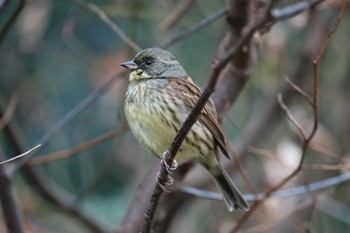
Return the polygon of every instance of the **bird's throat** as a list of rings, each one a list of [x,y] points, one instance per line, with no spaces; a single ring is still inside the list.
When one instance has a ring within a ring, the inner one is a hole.
[[[141,81],[139,80],[149,79],[153,77],[149,75],[143,70],[141,69],[134,69],[136,70],[132,70],[129,76],[129,81],[132,82]]]

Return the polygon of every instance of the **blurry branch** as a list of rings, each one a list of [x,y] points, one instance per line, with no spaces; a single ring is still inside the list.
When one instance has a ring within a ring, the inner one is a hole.
[[[325,171],[346,171],[350,170],[350,163],[346,163],[344,164],[337,164],[333,165],[325,164],[318,164],[304,165],[303,168],[304,170],[308,170]]]
[[[271,229],[286,220],[289,220],[294,214],[299,213],[299,212],[308,208],[314,204],[314,199],[309,198],[309,199],[297,204],[297,205],[290,209],[285,209],[276,217],[278,218],[272,218],[271,221],[268,217],[268,221],[264,221],[264,222],[251,227],[244,230],[245,233],[253,233],[268,232],[272,231]],[[301,231],[294,231],[297,232],[303,232]],[[318,198],[321,199],[323,198]],[[308,231],[303,231],[306,232]]]
[[[20,160],[16,165],[16,169],[20,169],[24,165],[36,154],[46,147],[52,138],[64,127],[73,119],[81,113],[95,101],[109,90],[115,82],[125,75],[125,72],[121,72],[114,75],[105,83],[100,87],[95,90],[91,93],[76,106],[61,119],[52,129],[41,138],[37,144],[42,144],[41,148],[34,153],[27,156]]]
[[[81,210],[77,204],[75,199],[68,193],[63,190],[57,185],[46,175],[42,171],[38,169],[34,169],[27,165],[23,167],[26,177],[24,178],[29,179],[30,187],[34,187],[38,194],[39,194],[51,204],[52,204],[58,209],[74,218],[80,222],[88,229],[92,232],[97,233],[104,233],[108,232],[104,227],[100,225],[96,219],[89,216],[87,211]]]
[[[160,27],[162,31],[167,31],[171,29],[181,18],[190,8],[194,1],[195,0],[183,0],[179,1],[175,8],[170,13],[164,20],[161,24]]]
[[[2,12],[1,12],[6,6],[9,2],[9,0],[2,0],[4,1],[0,2],[0,15]]]
[[[333,27],[328,35],[325,39],[320,49],[316,58],[312,63],[313,65],[314,75],[313,88],[312,101],[311,105],[313,112],[314,121],[312,130],[309,135],[305,139],[303,143],[300,161],[297,168],[288,176],[282,180],[282,181],[265,192],[265,198],[256,202],[251,206],[251,210],[243,215],[240,219],[236,226],[229,232],[237,232],[240,227],[258,208],[265,200],[268,197],[275,191],[279,189],[300,172],[303,166],[304,161],[306,156],[306,152],[311,141],[317,130],[318,126],[318,86],[319,84],[318,65],[323,55],[326,48],[329,43],[332,36],[337,29],[343,17],[348,1],[344,0],[341,8],[335,23]]]
[[[40,144],[27,151],[21,154],[9,159],[0,162],[0,165],[2,165],[9,162],[13,161],[27,155],[31,153],[35,150],[41,146]]]
[[[78,6],[90,12],[95,14],[106,24],[119,36],[122,41],[136,52],[140,51],[141,49],[136,43],[129,38],[117,24],[110,19],[106,13],[94,4],[90,3],[87,4],[79,1],[76,1]]]
[[[169,172],[167,168],[167,165],[171,167],[173,163],[175,155],[179,149],[182,142],[191,128],[194,123],[196,122],[197,118],[203,107],[215,89],[216,83],[219,77],[220,71],[227,65],[229,61],[241,51],[242,47],[248,43],[255,32],[266,24],[270,19],[270,7],[272,7],[271,3],[266,14],[261,21],[249,28],[249,30],[237,40],[235,45],[219,60],[214,60],[210,74],[208,79],[209,81],[204,90],[201,96],[193,109],[186,119],[183,124],[169,148],[169,150],[164,153],[161,162],[162,166],[159,175],[158,174],[159,179],[157,183],[152,196],[150,200],[150,203],[145,215],[145,224],[142,233],[148,233],[151,231],[151,227],[154,215],[157,205],[166,185],[168,178]]]
[[[304,0],[306,1],[299,2],[295,4],[279,9],[273,9],[271,13],[273,16],[275,20],[281,20],[285,19],[290,18],[300,13],[317,5],[326,0]]]
[[[70,157],[83,152],[96,146],[104,142],[119,136],[124,133],[128,130],[128,125],[124,124],[119,128],[117,129],[90,140],[86,142],[80,144],[71,149],[63,150],[55,152],[31,159],[28,163],[29,165],[34,166],[43,164],[59,160]]]
[[[285,79],[290,86],[301,95],[310,103],[308,104],[312,104],[312,99],[307,93],[291,80],[290,79],[286,77]]]
[[[32,169],[28,164],[24,164],[23,169],[24,174],[23,177],[34,191],[44,199],[65,213],[73,217],[79,221],[93,232],[102,233],[107,232],[97,223],[95,219],[89,217],[86,213],[82,211],[75,205],[75,201],[70,195],[59,188],[48,176],[43,173],[38,169]],[[7,139],[8,144],[11,148],[16,154],[21,154],[25,151],[24,148],[24,144],[22,136],[23,134],[15,121],[12,121],[4,127],[3,132]],[[3,114],[4,110],[3,104],[0,97],[0,116]],[[16,170],[12,167],[11,173],[8,172],[10,182],[13,177],[13,172]],[[32,153],[21,159],[25,159],[36,152],[32,152]],[[39,151],[42,149],[43,145],[35,150]],[[8,167],[6,166],[0,166],[0,170],[3,167]]]
[[[12,178],[10,170],[7,166],[0,166],[0,200],[3,218],[8,232],[15,233],[24,233],[23,223],[20,208],[18,205],[15,194],[13,190],[12,183]],[[0,159],[4,159],[1,150],[0,152]]]
[[[278,101],[281,107],[285,112],[289,121],[294,125],[299,132],[300,136],[301,136],[303,141],[307,140],[306,139],[306,135],[302,127],[301,126],[294,117],[293,115],[285,103],[284,104],[283,98],[281,93],[279,93],[277,97],[278,99]]]
[[[18,101],[18,95],[13,95],[12,97],[11,95],[10,101],[7,108],[6,109],[3,115],[0,119],[0,130],[9,122],[14,114]]]
[[[15,8],[12,13],[9,17],[5,22],[3,28],[0,29],[0,48],[1,46],[3,41],[10,28],[11,28],[16,19],[23,8],[26,2],[25,0],[20,0],[15,4],[17,4]],[[9,8],[9,1],[7,1],[5,0],[1,6],[1,11],[6,10],[4,9]]]
[[[247,201],[251,202],[256,201],[268,199],[283,198],[299,195],[309,194],[310,192],[314,192],[333,187],[350,180],[350,172],[347,172],[340,175],[315,182],[305,185],[300,186],[293,188],[282,190],[274,191],[267,197],[266,193],[248,194],[243,195]],[[179,189],[184,192],[192,195],[198,197],[215,200],[222,200],[221,194],[219,193],[207,191],[187,186],[183,186]]]
[[[246,172],[239,159],[239,157],[237,153],[236,153],[232,144],[229,140],[227,143],[227,145],[229,153],[233,158],[233,161],[245,183],[246,184],[248,189],[251,193],[256,194],[257,192],[249,178]]]
[[[213,22],[222,17],[225,15],[225,9],[223,8],[210,15],[202,20],[198,23],[185,30],[171,38],[163,42],[159,45],[158,46],[165,49],[168,48],[174,44],[175,44],[191,35],[196,32],[201,30]]]
[[[333,198],[329,197],[325,197],[322,201],[317,203],[316,208],[326,214],[350,226],[350,220],[349,216],[350,210],[349,206],[342,203]]]

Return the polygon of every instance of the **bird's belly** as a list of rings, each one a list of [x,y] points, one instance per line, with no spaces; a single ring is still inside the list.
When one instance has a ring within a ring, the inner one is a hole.
[[[176,118],[181,120],[175,121],[171,117],[173,113],[166,110],[166,108],[162,108],[157,104],[153,104],[146,101],[142,103],[128,103],[128,108],[125,108],[125,115],[131,130],[135,137],[142,146],[146,148],[149,152],[158,157],[162,157],[163,153],[168,150],[182,124],[186,118],[188,114],[181,114],[181,111],[176,113]],[[196,122],[180,147],[175,159],[176,159],[178,163],[182,163],[192,158],[196,158],[199,156],[204,156],[210,153],[213,148],[209,148],[198,140],[211,134],[203,129],[198,121]],[[195,138],[193,131],[197,132]]]

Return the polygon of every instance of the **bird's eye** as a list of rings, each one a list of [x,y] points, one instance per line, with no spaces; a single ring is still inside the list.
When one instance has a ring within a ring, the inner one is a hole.
[[[145,64],[149,66],[150,65],[154,62],[150,59],[147,59],[145,62]]]

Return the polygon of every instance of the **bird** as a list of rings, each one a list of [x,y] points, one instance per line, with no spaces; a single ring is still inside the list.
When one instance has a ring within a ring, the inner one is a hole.
[[[177,133],[201,96],[203,89],[192,80],[183,67],[173,54],[166,50],[159,48],[147,48],[137,53],[135,57],[131,60],[121,63],[121,66],[130,70],[129,78],[129,82],[124,100],[124,109],[126,120],[135,138],[148,152],[161,159],[163,153],[167,151]],[[175,157],[176,162],[180,164],[190,160],[194,160],[201,165],[209,172],[222,196],[227,208],[230,212],[236,209],[249,210],[249,205],[226,172],[220,162],[220,152],[229,159],[225,136],[222,129],[217,120],[217,112],[213,102],[210,98],[201,111],[197,120],[191,128],[180,147]]]

